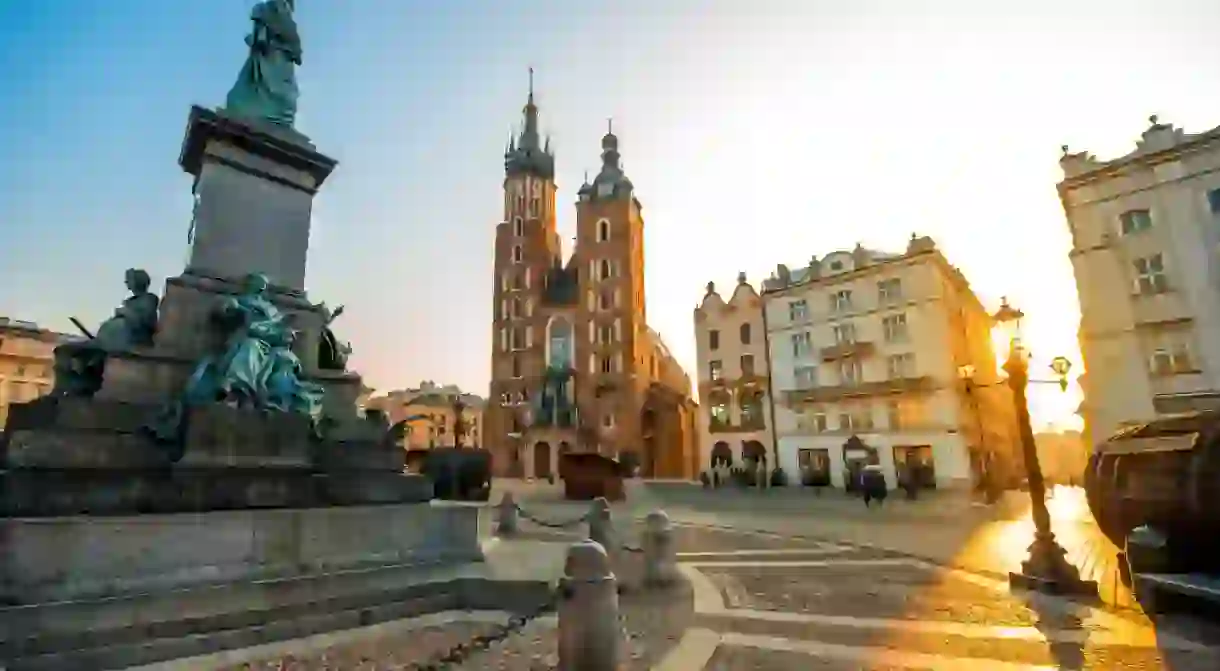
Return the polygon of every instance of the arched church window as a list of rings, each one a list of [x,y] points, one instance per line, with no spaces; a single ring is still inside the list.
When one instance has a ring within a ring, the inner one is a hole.
[[[574,329],[570,321],[563,317],[554,317],[548,324],[548,359],[547,363],[549,367],[559,369],[568,369],[573,367],[573,351]]]
[[[610,222],[606,219],[602,219],[598,221],[597,228],[597,242],[607,242],[610,238]]]

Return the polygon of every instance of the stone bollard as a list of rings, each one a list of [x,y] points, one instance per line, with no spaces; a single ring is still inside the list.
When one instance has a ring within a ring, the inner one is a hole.
[[[606,550],[612,552],[616,549],[613,539],[613,524],[609,502],[603,497],[597,497],[592,503],[588,515],[589,539],[598,543]]]
[[[605,548],[595,541],[587,540],[570,546],[567,553],[564,576],[561,580],[563,598],[558,607],[559,632],[558,653],[558,670],[563,671],[618,671],[622,645],[622,630],[619,620],[619,604],[616,578],[610,567],[610,561]]]
[[[505,536],[510,536],[517,533],[519,529],[519,512],[516,504],[511,492],[505,492],[500,503],[498,505],[498,515],[497,534]]]
[[[663,587],[673,584],[677,577],[676,552],[671,523],[665,512],[658,510],[648,514],[645,520],[645,526],[641,546],[644,562],[644,572],[643,581],[646,586]]]

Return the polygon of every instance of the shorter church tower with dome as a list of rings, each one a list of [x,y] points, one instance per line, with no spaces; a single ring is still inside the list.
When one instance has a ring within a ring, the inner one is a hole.
[[[698,470],[697,408],[691,397],[691,381],[646,319],[644,221],[633,184],[622,169],[618,138],[609,127],[601,143],[601,169],[577,189],[576,245],[565,263],[556,221],[555,158],[548,138],[542,138],[532,80],[520,132],[510,140],[505,152],[504,219],[496,228],[490,394],[484,420],[484,434],[498,476],[537,478],[559,477],[559,457],[566,452],[594,452],[617,459],[644,477],[693,478]]]

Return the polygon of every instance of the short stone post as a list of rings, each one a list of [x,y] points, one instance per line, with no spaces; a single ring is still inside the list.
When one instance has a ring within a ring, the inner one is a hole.
[[[595,541],[587,540],[569,546],[566,559],[565,574],[561,581],[563,596],[558,608],[559,631],[558,652],[558,670],[563,671],[618,671],[622,645],[622,630],[619,620],[619,604],[616,578],[611,570],[610,561],[605,548]]]
[[[500,503],[498,505],[498,515],[497,534],[505,536],[510,536],[516,534],[519,529],[519,511],[511,492],[505,492]]]
[[[612,552],[616,549],[613,540],[613,524],[609,502],[603,497],[597,497],[592,503],[588,515],[589,539],[599,544],[606,550]]]
[[[646,586],[663,587],[673,584],[677,578],[676,552],[670,519],[664,511],[658,510],[648,514],[645,520],[645,527],[642,539],[641,548],[644,560],[644,572],[643,581]]]

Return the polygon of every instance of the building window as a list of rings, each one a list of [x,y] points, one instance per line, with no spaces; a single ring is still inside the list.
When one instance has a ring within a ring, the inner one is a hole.
[[[790,335],[790,339],[792,348],[792,353],[794,358],[801,358],[809,356],[812,350],[811,337],[810,332],[803,332]]]
[[[721,380],[723,375],[722,362],[719,360],[713,360],[708,362],[709,378],[712,381],[716,381]]]
[[[898,304],[902,299],[902,286],[900,278],[892,278],[878,282],[878,296],[879,304],[883,306],[888,306]]]
[[[1171,345],[1157,348],[1150,358],[1150,368],[1153,375],[1164,376],[1194,372],[1194,366],[1189,348],[1185,343],[1175,343]]]
[[[889,356],[887,360],[887,368],[889,379],[903,379],[915,377],[915,364],[913,353],[903,353]]]
[[[1220,215],[1220,188],[1210,190],[1207,195],[1208,199],[1209,209],[1213,215]]]
[[[904,428],[902,419],[901,406],[898,401],[890,401],[887,405],[887,427],[892,431],[898,431]]]
[[[740,343],[746,345],[751,344],[751,329],[750,324],[746,323],[739,326]]]
[[[722,398],[718,398],[713,400],[710,410],[711,421],[714,426],[729,426],[729,408],[726,400]]]
[[[855,432],[872,430],[873,426],[872,416],[869,407],[863,407],[857,409],[841,412],[839,416],[839,429],[842,431],[850,431]]]
[[[751,394],[743,397],[740,402],[741,422],[743,427],[757,428],[763,426],[763,410],[761,394]]]
[[[1164,268],[1163,257],[1159,252],[1148,257],[1134,259],[1133,263],[1136,275],[1135,288],[1137,293],[1143,295],[1152,295],[1166,292],[1168,288],[1168,283]]]
[[[755,375],[754,364],[754,356],[750,354],[746,354],[740,356],[741,376],[751,376]]]
[[[521,245],[514,245],[512,249],[512,259],[513,263],[521,263],[523,259],[523,249]]]
[[[605,374],[613,373],[613,359],[607,356],[601,358],[601,372]]]
[[[805,300],[797,300],[788,302],[788,306],[789,320],[795,322],[804,321],[808,319],[808,308]]]
[[[601,344],[609,344],[614,342],[614,330],[612,325],[604,324],[598,327],[598,342]]]
[[[817,368],[813,366],[798,366],[794,368],[794,378],[796,390],[804,390],[814,388],[817,384]]]
[[[907,340],[908,336],[907,320],[905,313],[901,313],[884,317],[882,321],[883,329],[883,337],[886,342],[903,342]]]
[[[800,413],[797,418],[798,430],[805,433],[825,433],[828,429],[828,421],[827,416],[822,408],[817,408],[811,411]]]
[[[843,312],[852,309],[852,292],[849,290],[841,290],[834,293],[831,297],[831,308],[832,312]]]
[[[597,228],[597,242],[606,242],[610,240],[610,222],[606,219],[602,219],[598,221]]]
[[[601,291],[598,295],[598,306],[600,310],[605,311],[611,310],[614,306],[614,292],[608,291]]]
[[[513,223],[514,229],[514,236],[518,237],[522,237],[524,234],[524,229],[522,217],[518,216],[515,217]]]
[[[615,425],[615,416],[611,413],[607,413],[602,416],[602,426],[605,428],[613,428]]]
[[[1149,210],[1141,209],[1127,211],[1120,215],[1120,234],[1124,236],[1130,235],[1150,229],[1152,226],[1152,221]]]
[[[850,323],[843,323],[834,326],[833,329],[834,340],[837,345],[846,345],[856,343],[854,324]]]
[[[708,338],[709,350],[713,351],[718,350],[719,346],[719,340],[720,332],[717,330],[710,330],[708,333]]]
[[[604,280],[609,279],[612,275],[612,269],[610,261],[606,259],[601,259],[599,266],[600,275],[599,279]]]
[[[853,358],[848,358],[843,360],[839,364],[839,370],[841,382],[844,386],[856,385],[860,383],[862,378],[862,370],[860,361]]]

